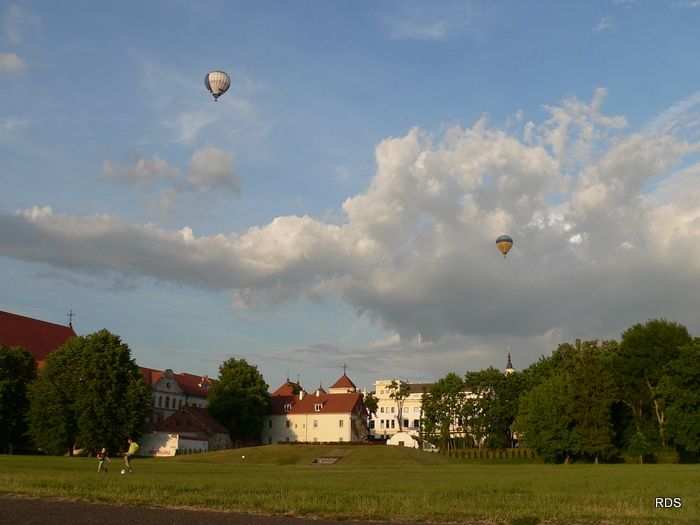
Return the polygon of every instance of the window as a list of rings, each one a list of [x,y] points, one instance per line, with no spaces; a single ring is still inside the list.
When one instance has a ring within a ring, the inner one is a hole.
[[[169,398],[170,397],[166,396],[165,401],[165,408],[169,408]]]
[[[286,404],[284,405],[284,409],[287,413],[288,412],[291,410],[291,404]]]
[[[341,437],[339,437],[338,441],[341,442],[343,442],[343,438]]]
[[[410,410],[409,409],[408,407],[404,407],[403,410],[404,413],[406,413]]]
[[[315,407],[315,411],[321,411],[322,407],[322,404],[315,404],[314,409]]]
[[[384,413],[384,407],[380,407],[380,412],[383,413]]]
[[[159,396],[158,405],[160,407],[162,407],[162,396]]]
[[[313,442],[316,443],[318,442],[318,438],[314,437]]]
[[[380,420],[380,428],[384,429],[383,428],[385,427],[385,422],[384,420]]]
[[[166,389],[170,389],[170,383],[168,382],[166,382]]]
[[[395,407],[391,407],[391,413],[394,413],[395,411]]]
[[[391,422],[391,427],[392,429],[395,428],[395,420],[392,419]]]
[[[181,398],[179,401],[179,408],[181,408],[183,404],[183,402]]]
[[[375,427],[375,420],[370,420],[369,424],[369,428],[372,429],[376,428]]]
[[[268,428],[270,428],[271,430],[272,426],[272,420],[268,420]]]
[[[342,428],[343,428],[343,423],[345,422],[341,419],[340,421],[339,419],[339,427]]]
[[[408,428],[409,424],[409,420],[408,419],[404,419],[403,422],[403,426],[407,428]]]
[[[415,412],[413,413],[419,413],[420,411],[420,407],[416,406],[413,411]]]
[[[318,420],[313,420],[313,427],[316,428],[318,427]]]
[[[290,421],[288,420],[286,420],[286,428],[290,428]]]
[[[419,428],[420,424],[419,420],[415,419],[413,421],[413,427],[415,428]]]

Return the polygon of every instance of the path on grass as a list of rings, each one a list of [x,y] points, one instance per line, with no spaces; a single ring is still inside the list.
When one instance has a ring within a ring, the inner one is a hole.
[[[243,514],[217,511],[113,505],[64,500],[0,494],[0,523],[5,525],[190,525],[201,523],[208,525],[370,525],[387,524],[391,522],[354,521],[356,520],[341,521]],[[416,523],[410,525],[428,525]],[[432,522],[430,525],[440,525]]]

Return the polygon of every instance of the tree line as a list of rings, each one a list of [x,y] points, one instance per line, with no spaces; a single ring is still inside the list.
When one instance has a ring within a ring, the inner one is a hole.
[[[137,437],[143,434],[148,418],[153,412],[153,394],[131,354],[130,347],[115,335],[105,329],[89,335],[70,338],[64,345],[49,355],[42,370],[38,371],[33,356],[23,348],[0,346],[0,452],[11,452],[21,449],[37,449],[52,455],[71,454],[75,448],[94,453],[104,447],[113,452],[121,450],[129,436]],[[234,443],[259,440],[264,416],[269,408],[268,386],[257,368],[241,359],[230,358],[220,366],[218,379],[214,381],[208,396],[208,411],[228,429]]]
[[[620,341],[577,340],[573,343],[562,343],[548,356],[544,356],[523,371],[505,374],[492,367],[482,371],[468,371],[463,377],[451,372],[436,382],[423,396],[423,437],[445,448],[482,446],[497,449],[512,447],[516,443],[533,449],[548,462],[611,461],[623,454],[635,456],[641,462],[656,451],[675,451],[682,461],[698,461],[700,453],[700,338],[693,338],[685,327],[675,322],[659,319],[632,326],[621,334]]]

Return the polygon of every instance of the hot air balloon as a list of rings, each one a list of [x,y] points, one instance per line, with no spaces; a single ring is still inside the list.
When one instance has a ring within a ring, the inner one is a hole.
[[[229,89],[230,85],[230,78],[227,73],[220,71],[210,71],[205,77],[204,82],[206,87],[213,96],[215,101]]]
[[[496,239],[496,243],[497,247],[504,257],[505,258],[507,254],[513,245],[513,241],[511,237],[507,235],[501,235]]]

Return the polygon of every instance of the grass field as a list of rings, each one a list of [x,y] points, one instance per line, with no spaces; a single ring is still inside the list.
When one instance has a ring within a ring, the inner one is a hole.
[[[518,525],[542,523],[571,524],[700,524],[700,465],[544,465],[521,460],[464,460],[395,447],[283,446],[279,445],[167,458],[134,459],[135,475],[120,475],[120,458],[113,458],[108,474],[97,475],[95,458],[20,456],[0,455],[0,492],[59,497],[121,504],[195,507],[261,513],[332,518],[472,523],[478,521]],[[681,498],[682,508],[655,508],[656,497]],[[334,465],[312,464],[316,457],[340,457]]]

